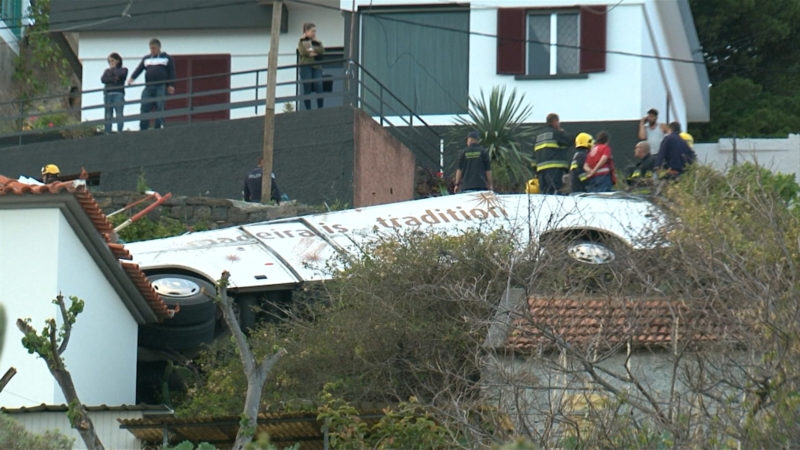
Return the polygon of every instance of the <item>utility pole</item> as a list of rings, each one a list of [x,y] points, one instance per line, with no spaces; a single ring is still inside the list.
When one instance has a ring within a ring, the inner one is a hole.
[[[272,13],[270,33],[270,45],[268,58],[265,115],[264,120],[263,155],[261,203],[269,203],[271,194],[271,178],[273,163],[275,106],[278,52],[283,4],[283,0],[273,0],[272,5]]]

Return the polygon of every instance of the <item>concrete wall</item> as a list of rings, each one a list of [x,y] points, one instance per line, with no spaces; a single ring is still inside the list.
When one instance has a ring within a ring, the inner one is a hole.
[[[31,318],[33,326],[41,330],[45,319],[58,317],[58,310],[50,301],[60,292],[66,297],[74,295],[85,300],[85,308],[75,325],[64,359],[71,373],[78,393],[85,404],[135,404],[135,386],[137,347],[137,324],[58,209],[57,208],[0,210],[0,254],[9,256],[0,260],[0,282],[4,287],[0,301],[5,307],[8,320],[0,363],[0,367],[17,367],[18,373],[0,394],[0,404],[6,407],[31,406],[41,404],[59,404],[64,402],[63,395],[48,370],[44,361],[24,350],[20,342],[21,335],[14,325],[17,318]]]
[[[795,174],[796,179],[800,180],[800,134],[789,134],[787,138],[761,138],[757,139],[749,138],[744,139],[724,138],[715,143],[695,144],[694,149],[698,156],[698,161],[710,165],[715,168],[723,171],[732,166],[734,162],[734,144],[736,148],[736,158],[738,163],[747,161],[757,163],[775,171],[787,174],[791,173]]]
[[[83,65],[82,91],[103,88],[100,78],[107,66],[107,55],[112,52],[120,53],[131,74],[142,57],[148,53],[148,41],[155,36],[161,40],[163,50],[172,55],[215,54],[231,54],[231,72],[246,71],[266,68],[269,48],[269,32],[265,29],[129,31],[121,32],[80,32],[79,57]],[[328,47],[343,47],[344,23],[342,14],[334,9],[315,7],[288,2],[288,32],[280,35],[278,66],[296,64],[296,48],[301,34],[303,22],[315,22],[318,29],[318,38]],[[231,88],[256,85],[256,74],[232,75]],[[250,117],[265,113],[263,107],[231,110],[231,118]],[[84,107],[103,105],[102,92],[84,94],[82,101]],[[231,93],[231,102],[254,100],[256,96],[255,89]],[[102,107],[82,112],[83,120],[103,119]],[[296,80],[296,70],[279,70],[278,83]],[[139,101],[142,87],[126,88],[126,101]],[[277,97],[295,95],[295,84],[277,87]],[[126,105],[125,114],[138,114],[140,105]],[[266,84],[266,70],[259,72],[258,84]],[[138,122],[126,122],[126,129],[138,130]],[[265,89],[260,89],[257,99],[265,99]],[[137,83],[144,83],[144,75],[137,78]],[[276,110],[279,114],[283,110],[280,104]]]
[[[149,187],[161,193],[171,192],[176,196],[241,199],[245,174],[254,167],[262,151],[263,137],[263,118],[249,118],[236,120],[178,125],[144,133],[127,133],[73,140],[50,141],[3,149],[0,153],[0,169],[6,176],[37,175],[42,165],[51,162],[57,164],[64,174],[77,173],[84,167],[89,171],[102,171],[100,186],[91,189],[98,191],[136,191],[138,175],[143,174]],[[412,199],[414,166],[411,154],[369,118],[349,107],[339,107],[277,115],[273,168],[280,187],[292,200],[311,205],[354,204],[354,172],[358,153],[361,167],[365,168],[357,182],[363,194],[358,199],[369,204]],[[359,129],[364,131],[357,147],[354,135]],[[356,129],[353,118],[358,113],[362,124]]]
[[[354,197],[353,206],[359,207],[410,200],[414,198],[414,186],[415,158],[411,151],[407,148],[397,139],[386,132],[381,126],[360,110],[355,110],[354,129],[355,142]]]
[[[278,205],[265,205],[234,200],[203,197],[194,197],[176,196],[167,201],[147,216],[155,221],[164,218],[174,219],[184,224],[212,229],[288,217],[295,217],[306,214],[320,212],[320,208],[314,208],[291,201],[282,203]],[[145,196],[136,192],[122,191],[112,191],[110,192],[95,192],[93,195],[103,212],[107,214],[120,209]]]
[[[263,145],[263,118],[246,119],[178,125],[144,133],[128,133],[74,140],[62,140],[25,145],[0,151],[0,169],[6,176],[38,175],[42,164],[51,162],[60,166],[62,173],[78,173],[83,165],[88,171],[102,171],[101,183],[97,190],[105,191],[136,190],[138,175],[143,172],[150,187],[162,193],[170,192],[177,195],[241,199],[244,179],[247,172],[255,166]],[[352,202],[353,140],[353,109],[342,107],[277,115],[274,157],[274,168],[280,188],[293,199],[309,204]]]
[[[128,430],[120,429],[118,419],[139,419],[143,416],[141,411],[90,411],[89,414],[99,438],[106,448],[113,449],[141,449],[141,442]],[[39,412],[14,413],[9,415],[31,432],[39,434],[49,430],[56,430],[74,439],[73,449],[82,449],[86,448],[78,432],[70,426],[66,411],[43,411]]]

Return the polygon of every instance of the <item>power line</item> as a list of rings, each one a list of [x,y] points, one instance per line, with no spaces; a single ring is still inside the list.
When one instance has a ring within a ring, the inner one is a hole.
[[[384,15],[374,17],[378,20],[392,21],[421,27],[441,30],[481,37],[493,39],[499,39],[499,35],[484,32],[454,28],[440,25],[427,24],[405,19],[394,17],[389,17]],[[698,60],[646,54],[626,51],[604,49],[603,52],[609,54],[647,59],[659,60],[697,65],[706,65],[704,60]],[[547,42],[534,39],[503,39],[508,41],[549,45],[562,48],[582,50],[581,45],[573,45]],[[292,3],[304,4],[321,8],[340,11],[338,7],[334,7],[308,0],[286,0]],[[602,51],[597,49],[585,49],[588,51]],[[496,7],[487,7],[483,9],[499,9]],[[619,6],[620,0],[614,7]]]

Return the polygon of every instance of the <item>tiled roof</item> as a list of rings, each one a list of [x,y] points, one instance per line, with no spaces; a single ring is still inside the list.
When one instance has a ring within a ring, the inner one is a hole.
[[[679,343],[688,339],[695,343],[720,340],[731,332],[723,324],[723,320],[702,309],[691,309],[683,302],[660,299],[626,299],[594,298],[586,299],[540,298],[531,297],[527,302],[528,309],[513,320],[507,346],[512,349],[527,351],[550,350],[564,343],[582,350],[592,348],[603,350],[629,342],[635,346],[670,345],[677,336]]]
[[[137,419],[118,419],[121,429],[127,429],[137,438],[146,443],[161,443],[166,430],[170,436],[177,437],[176,441],[187,440],[195,442],[211,442],[223,448],[230,447],[234,442],[241,420],[240,416],[200,417],[179,418],[166,416]],[[317,419],[317,412],[284,412],[280,413],[259,413],[255,435],[266,433],[272,442],[282,448],[299,442],[299,450],[322,450],[325,446],[323,430],[324,423]],[[358,416],[368,427],[374,425],[384,414],[380,411],[368,411]]]
[[[141,404],[129,405],[125,404],[112,406],[104,404],[90,406],[84,405],[87,411],[136,411],[160,413],[172,413],[171,409],[164,405],[157,405]],[[0,407],[0,412],[8,414],[19,414],[43,412],[65,412],[69,410],[69,406],[65,404],[47,404],[43,403],[38,405],[25,407],[13,408]]]
[[[131,254],[120,244],[112,241],[114,233],[113,227],[85,186],[80,183],[72,182],[57,182],[44,185],[33,185],[22,183],[17,180],[0,175],[0,196],[11,195],[49,195],[65,193],[73,194],[95,227],[107,244],[109,249],[117,260],[132,260]],[[171,317],[173,313],[159,296],[136,264],[120,261],[123,270],[130,278],[149,306],[160,320]]]

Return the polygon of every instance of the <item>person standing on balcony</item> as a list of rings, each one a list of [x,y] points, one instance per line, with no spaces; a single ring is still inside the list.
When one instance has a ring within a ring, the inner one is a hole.
[[[311,92],[315,92],[319,96],[316,100],[318,109],[323,107],[323,99],[321,96],[323,92],[322,71],[322,67],[319,63],[325,50],[323,44],[316,37],[316,26],[312,23],[303,23],[303,34],[299,41],[297,49],[299,57],[299,72],[300,78],[303,82],[303,95],[308,96]],[[311,110],[311,102],[310,98],[305,98],[304,103],[306,110]]]
[[[146,84],[141,97],[141,113],[145,114],[154,110],[159,113],[154,122],[154,128],[162,128],[164,123],[163,114],[166,94],[175,94],[175,67],[173,59],[165,52],[161,52],[161,42],[157,39],[152,39],[149,43],[150,53],[144,57],[128,81],[129,86],[144,70]],[[149,119],[141,119],[140,124],[140,129],[145,130],[149,128]]]
[[[118,132],[122,132],[124,124],[123,118],[124,100],[124,86],[128,73],[128,69],[122,66],[122,57],[117,53],[111,53],[108,57],[109,68],[106,69],[100,79],[104,85],[105,127],[105,134],[110,134],[112,130],[112,118],[116,113]]]

